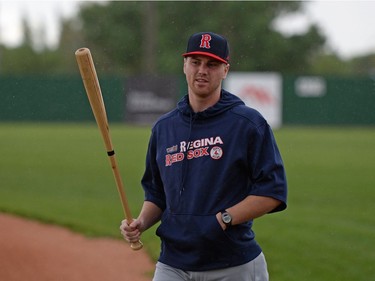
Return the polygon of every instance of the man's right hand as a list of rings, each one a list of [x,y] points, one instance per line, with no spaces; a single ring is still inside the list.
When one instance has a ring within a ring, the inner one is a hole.
[[[134,243],[140,240],[141,232],[139,229],[140,227],[140,222],[136,219],[135,219],[129,224],[128,220],[124,219],[121,223],[120,228],[121,233],[123,237],[126,241],[130,243]]]

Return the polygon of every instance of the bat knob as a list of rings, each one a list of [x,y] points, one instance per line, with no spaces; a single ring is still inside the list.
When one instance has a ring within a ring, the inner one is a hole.
[[[130,247],[131,247],[132,250],[138,250],[142,249],[143,245],[144,244],[140,241],[136,241],[138,242],[131,243]]]

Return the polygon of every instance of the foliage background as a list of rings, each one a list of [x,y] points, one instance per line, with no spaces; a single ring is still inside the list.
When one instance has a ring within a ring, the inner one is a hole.
[[[194,32],[209,30],[225,35],[229,39],[231,51],[231,66],[233,71],[276,71],[285,74],[324,74],[347,75],[368,75],[372,73],[375,60],[374,53],[342,61],[326,44],[326,39],[317,26],[311,25],[305,33],[291,36],[283,35],[275,29],[275,21],[280,17],[300,11],[305,2],[297,1],[198,1],[193,4],[188,1],[126,1],[92,2],[86,1],[81,4],[79,12],[74,18],[61,18],[62,26],[59,45],[54,49],[49,49],[43,42],[42,31],[36,32],[30,28],[28,22],[24,20],[24,39],[21,45],[15,48],[8,48],[0,44],[0,75],[17,74],[66,74],[77,73],[76,64],[72,55],[76,49],[85,46],[93,50],[97,56],[96,62],[101,73],[113,73],[125,75],[141,73],[181,73],[181,53],[185,52],[187,38]]]

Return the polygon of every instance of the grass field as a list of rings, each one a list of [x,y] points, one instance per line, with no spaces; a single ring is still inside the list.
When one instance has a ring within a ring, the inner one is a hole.
[[[276,281],[302,280],[307,281],[330,281],[375,280],[375,203],[375,128],[283,128],[275,133],[286,166],[289,185],[289,206],[285,212],[269,215],[257,220],[255,224],[257,239],[262,246],[268,261],[271,280]],[[108,236],[120,238],[118,227],[123,215],[115,184],[99,132],[95,124],[49,124],[45,123],[15,124],[0,124],[0,211],[13,213],[51,223],[62,225],[91,236]],[[111,132],[120,168],[133,214],[137,215],[143,200],[143,195],[139,182],[143,172],[145,156],[150,128],[119,125],[111,125]],[[151,256],[157,258],[159,242],[153,230],[145,232],[142,239]]]

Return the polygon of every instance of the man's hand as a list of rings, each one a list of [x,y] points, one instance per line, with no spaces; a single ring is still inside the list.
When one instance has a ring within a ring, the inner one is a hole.
[[[130,243],[134,243],[140,240],[141,232],[139,229],[140,229],[140,224],[139,220],[135,219],[134,219],[130,225],[129,224],[127,220],[126,219],[122,221],[120,228],[121,233],[123,237],[126,241]]]
[[[162,214],[162,210],[158,206],[151,202],[144,201],[141,211],[137,219],[135,219],[130,223],[125,219],[121,222],[120,229],[122,235],[125,240],[131,243],[137,242],[140,238],[141,234],[160,220]]]

